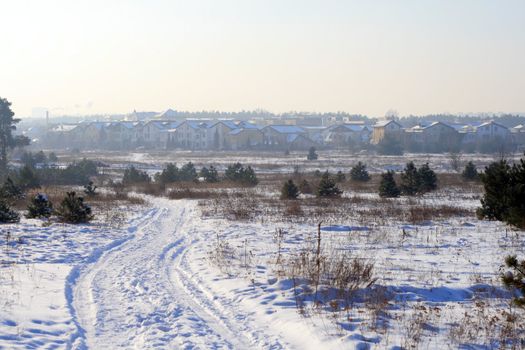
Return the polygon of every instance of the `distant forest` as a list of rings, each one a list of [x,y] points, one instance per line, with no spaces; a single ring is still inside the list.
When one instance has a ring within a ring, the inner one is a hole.
[[[338,120],[342,120],[346,119],[358,121],[364,121],[369,124],[373,124],[382,118],[375,118],[364,115],[343,112],[327,113],[297,112],[293,111],[279,114],[272,113],[264,110],[258,109],[259,110],[234,112],[212,111],[170,111],[169,116],[174,119],[235,119],[239,120],[260,119],[272,119],[276,121],[282,118],[327,117],[334,117]],[[525,115],[511,114],[491,114],[485,113],[481,114],[455,115],[453,114],[435,114],[423,115],[393,116],[387,118],[399,121],[405,127],[409,127],[421,124],[427,124],[431,122],[439,121],[447,123],[474,123],[489,120],[493,120],[507,127],[513,127],[520,124],[525,124]],[[69,123],[81,120],[121,120],[130,114],[113,114],[111,115],[62,116],[58,117],[52,117],[53,122]],[[147,112],[134,112],[142,119],[149,119],[153,118],[161,112],[145,111]]]

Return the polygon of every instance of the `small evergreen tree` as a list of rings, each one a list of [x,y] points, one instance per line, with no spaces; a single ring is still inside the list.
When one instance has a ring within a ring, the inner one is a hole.
[[[242,183],[246,184],[247,185],[254,186],[258,184],[258,180],[256,176],[255,171],[250,167],[252,166],[249,166],[243,171],[242,176]]]
[[[510,290],[515,290],[519,291],[520,296],[514,298],[513,301],[516,305],[522,308],[525,307],[525,260],[518,261],[517,256],[507,256],[505,259],[505,263],[507,267],[511,269],[511,271],[508,271],[501,276],[503,284]]]
[[[11,179],[12,178],[8,177],[0,189],[0,199],[8,200],[9,201],[16,200],[24,198],[24,193],[21,188],[14,183]]]
[[[239,181],[241,177],[241,173],[244,169],[241,163],[238,162],[228,166],[226,170],[224,175],[227,181],[228,180],[233,182],[237,182]]]
[[[418,169],[419,178],[420,184],[418,192],[423,193],[431,191],[437,189],[437,177],[434,171],[429,167],[428,163],[426,163]]]
[[[87,223],[93,219],[92,211],[90,207],[84,203],[84,198],[76,196],[76,192],[67,192],[66,197],[62,201],[56,211],[56,214],[60,221],[68,223],[76,224],[81,223]]]
[[[179,176],[181,181],[196,181],[198,177],[197,171],[195,167],[192,162],[188,162],[188,163],[182,166],[179,172]]]
[[[246,169],[239,163],[235,163],[235,164],[228,166],[225,172],[225,178],[230,181],[252,186],[254,186],[259,182],[253,169],[249,165]]]
[[[351,179],[354,181],[360,181],[365,182],[370,180],[370,177],[368,172],[366,169],[366,164],[365,164],[360,161],[351,169],[350,173]]]
[[[312,194],[313,192],[312,186],[310,184],[305,178],[299,185],[299,190],[301,193],[308,194]]]
[[[519,163],[514,164],[510,172],[511,182],[509,185],[509,198],[508,203],[509,207],[508,212],[505,218],[506,222],[521,229],[525,229],[525,159],[520,159]]]
[[[12,210],[8,202],[3,199],[0,199],[0,223],[15,223],[19,222],[20,218],[19,214],[16,211]]]
[[[215,167],[214,166],[210,166],[210,168],[204,167],[201,170],[200,175],[204,180],[206,182],[211,183],[215,183],[219,182],[219,178],[218,173]]]
[[[506,160],[499,160],[501,161],[491,163],[488,167],[485,168],[485,172],[480,174],[480,177],[483,183],[485,192],[483,197],[481,200],[481,208],[477,208],[477,214],[479,218],[486,218],[490,220],[495,220],[504,221],[505,218],[508,212],[509,204],[509,185],[511,182],[510,169],[511,169]]]
[[[503,160],[490,164],[480,176],[484,186],[485,192],[481,202],[482,206],[477,211],[478,217],[487,219],[504,221],[511,225],[521,228],[525,228],[525,162],[523,158],[519,162],[510,167],[506,160]]]
[[[93,181],[89,181],[88,184],[84,185],[84,193],[89,197],[95,196],[99,193],[96,192],[97,186],[94,185]]]
[[[318,153],[317,155],[316,150],[314,146],[310,147],[309,152],[307,156],[307,160],[317,160],[318,158]]]
[[[31,166],[25,165],[25,166],[21,168],[17,175],[18,181],[19,186],[24,190],[28,189],[39,188],[40,186],[40,182],[35,172]]]
[[[290,199],[294,200],[298,198],[299,194],[299,190],[293,181],[293,180],[290,179],[284,183],[281,189],[281,199]]]
[[[179,170],[175,164],[173,163],[168,163],[164,169],[159,173],[155,174],[155,181],[159,183],[164,184],[172,183],[178,181],[179,181],[180,176],[179,175]]]
[[[418,193],[420,189],[421,185],[420,175],[418,171],[413,162],[408,162],[401,176],[401,190],[403,194],[410,195],[414,195]]]
[[[379,187],[379,193],[380,197],[387,198],[394,198],[399,197],[401,192],[396,183],[394,177],[394,171],[388,171],[381,175],[381,181]]]
[[[127,185],[139,183],[147,183],[151,182],[151,179],[149,175],[144,171],[139,170],[134,167],[135,166],[130,166],[129,168],[125,169],[124,174],[122,181],[123,185]]]
[[[342,171],[338,171],[335,177],[335,181],[339,183],[340,182],[344,182],[346,180],[346,176],[345,175]]]
[[[52,215],[53,211],[53,206],[51,202],[46,195],[38,193],[30,202],[27,208],[28,212],[26,216],[28,218],[39,218],[41,217],[48,218]]]
[[[337,187],[335,182],[330,175],[328,171],[326,171],[322,176],[319,185],[318,184],[317,195],[319,197],[340,197],[343,191],[341,190]]]
[[[462,176],[464,180],[469,181],[474,181],[479,179],[479,175],[477,171],[476,167],[472,161],[469,161],[466,165],[462,173]]]

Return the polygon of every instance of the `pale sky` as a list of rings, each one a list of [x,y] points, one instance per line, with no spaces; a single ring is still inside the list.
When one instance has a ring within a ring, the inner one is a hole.
[[[179,110],[215,110],[234,111],[260,108],[279,113],[293,110],[323,112],[336,111],[381,116],[389,109],[396,109],[400,115],[438,113],[501,112],[525,112],[525,0],[386,0],[382,1],[234,0],[140,0],[61,0],[49,1],[0,0],[0,96],[12,101],[15,114],[22,117],[30,115],[33,107],[48,107],[53,115],[67,114],[126,113],[134,109],[161,111],[170,107]]]

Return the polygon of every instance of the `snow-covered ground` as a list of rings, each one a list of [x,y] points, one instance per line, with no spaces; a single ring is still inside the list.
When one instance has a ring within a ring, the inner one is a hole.
[[[46,227],[36,220],[25,220],[19,225],[1,225],[0,245],[0,348],[86,349],[147,348],[216,349],[321,349],[374,348],[398,349],[402,347],[426,349],[463,348],[489,348],[498,342],[490,339],[493,328],[485,328],[473,337],[460,332],[459,327],[470,322],[467,316],[488,318],[507,309],[509,294],[498,286],[499,268],[505,255],[514,253],[524,255],[524,245],[519,235],[500,223],[479,221],[472,217],[447,219],[418,226],[401,223],[363,225],[350,215],[339,222],[348,226],[322,230],[324,250],[341,249],[375,264],[376,288],[366,289],[363,293],[379,293],[375,301],[356,294],[355,307],[342,313],[329,313],[324,306],[305,310],[309,317],[298,313],[295,284],[277,263],[276,229],[283,231],[281,251],[285,258],[301,250],[305,242],[315,238],[317,227],[305,224],[287,224],[276,221],[236,222],[220,218],[202,218],[197,201],[150,198],[148,207],[130,216],[124,228],[114,228],[97,223],[77,226],[56,224]],[[217,256],[218,245],[229,247],[227,256]],[[465,207],[475,207],[477,200],[466,200]],[[418,339],[410,339],[417,333]]]

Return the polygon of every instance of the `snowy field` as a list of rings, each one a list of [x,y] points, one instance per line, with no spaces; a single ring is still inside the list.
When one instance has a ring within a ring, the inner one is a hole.
[[[85,151],[79,154],[57,153],[61,158],[67,161],[73,161],[83,157],[104,162],[114,168],[125,168],[131,163],[138,167],[155,171],[161,170],[164,164],[171,162],[181,165],[191,161],[197,166],[208,165],[214,165],[220,170],[224,170],[227,166],[235,162],[251,165],[258,173],[291,173],[297,165],[302,171],[313,171],[320,169],[335,172],[339,171],[348,172],[352,166],[359,161],[366,163],[371,173],[380,173],[386,170],[401,170],[407,161],[412,160],[419,164],[426,162],[437,172],[446,172],[451,171],[451,156],[447,154],[406,154],[402,156],[387,156],[338,150],[318,150],[319,160],[309,162],[306,158],[307,151],[293,151],[288,154],[277,151],[225,151],[221,152],[199,151],[160,151],[138,152]],[[463,164],[470,160],[474,161],[480,170],[501,156],[494,154],[460,154],[459,159]],[[517,153],[506,157],[510,159],[519,159],[523,153]]]
[[[23,219],[20,224],[0,225],[0,349],[339,349],[471,349],[520,348],[513,338],[523,336],[523,321],[513,318],[516,310],[510,307],[510,293],[502,288],[499,278],[504,256],[511,254],[524,255],[523,233],[511,230],[500,222],[477,221],[473,212],[479,204],[479,195],[467,187],[464,191],[446,188],[413,200],[405,198],[381,201],[375,193],[363,191],[345,194],[344,208],[333,212],[303,198],[303,215],[292,217],[273,212],[253,210],[255,214],[243,219],[233,218],[217,206],[244,205],[242,197],[236,205],[222,200],[175,200],[147,197],[147,204],[130,208],[120,205],[113,208],[125,217],[125,224],[113,225],[102,217],[88,225],[43,224],[40,220]],[[316,249],[319,217],[331,212],[322,225],[319,253],[326,265],[341,258],[373,265],[371,283],[359,286],[343,299],[335,289],[320,285],[317,292],[297,269],[302,256]],[[421,221],[409,219],[410,215],[389,216],[398,208],[432,207],[457,208],[453,213]],[[246,195],[257,201],[278,195],[269,188],[258,188]]]

